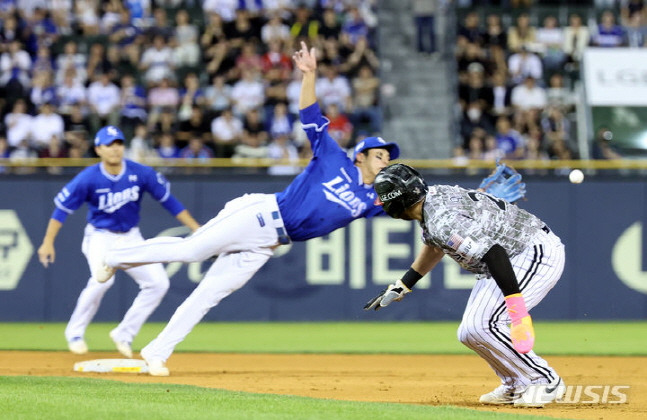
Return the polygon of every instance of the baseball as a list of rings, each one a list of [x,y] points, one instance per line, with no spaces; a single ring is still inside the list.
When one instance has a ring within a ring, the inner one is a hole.
[[[582,171],[578,169],[575,169],[570,172],[569,177],[570,182],[576,184],[582,183],[584,179],[584,175]]]

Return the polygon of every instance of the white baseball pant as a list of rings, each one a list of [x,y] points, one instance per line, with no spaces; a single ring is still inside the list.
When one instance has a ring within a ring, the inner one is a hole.
[[[226,297],[246,284],[251,278],[269,259],[273,254],[273,250],[279,243],[279,233],[285,231],[274,194],[247,194],[227,203],[217,216],[186,238],[164,237],[150,239],[134,246],[120,246],[109,251],[105,259],[106,263],[114,267],[123,268],[158,262],[182,262],[187,263],[203,261],[213,256],[219,255],[197,287],[177,309],[163,331],[140,352],[148,360],[167,360],[177,344],[181,342],[200,321],[208,311]]]
[[[139,286],[140,290],[123,319],[113,331],[113,338],[120,341],[131,343],[147,319],[160,303],[169,288],[169,279],[162,264],[155,264],[146,266],[129,268],[125,271]],[[102,299],[106,292],[114,283],[114,276],[105,283],[99,283],[91,277],[79,297],[65,331],[65,337],[69,341],[76,337],[83,337],[88,326],[99,308]],[[96,228],[88,223],[85,229],[82,245],[82,251],[85,255],[91,271],[101,264],[106,251],[117,243],[126,245],[140,243],[144,241],[139,228],[134,228],[127,232],[123,233],[112,232]]]
[[[509,318],[502,293],[493,278],[477,280],[470,296],[458,332],[458,338],[465,345],[473,350],[484,359],[501,379],[503,385],[513,388],[522,388],[530,384],[551,382],[558,376],[547,362],[532,351],[526,354],[522,354],[514,350],[510,337]],[[551,232],[541,231],[536,237],[534,243],[517,256],[510,259],[528,310],[536,306],[554,286],[559,279],[563,271],[565,260],[564,246],[556,235]]]

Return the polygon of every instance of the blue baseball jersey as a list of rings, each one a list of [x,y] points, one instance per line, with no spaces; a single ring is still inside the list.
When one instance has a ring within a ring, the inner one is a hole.
[[[372,185],[363,184],[361,174],[359,169],[328,133],[327,128],[329,121],[321,113],[320,106],[316,103],[300,111],[300,118],[312,146],[313,158],[303,172],[296,177],[284,191],[276,194],[277,200],[286,231],[293,241],[301,241],[325,235],[339,228],[344,227],[356,219],[384,214],[382,207],[375,204],[377,197]]]
[[[56,196],[54,200],[56,207],[51,217],[64,223],[66,216],[71,214],[84,203],[88,203],[87,221],[96,228],[119,232],[127,232],[139,223],[140,215],[140,207],[144,192],[148,192],[152,197],[158,201],[174,216],[184,210],[183,205],[171,194],[170,184],[163,175],[157,172],[153,168],[128,160],[124,160],[123,169],[119,175],[110,175],[99,163],[86,168],[72,179]]]

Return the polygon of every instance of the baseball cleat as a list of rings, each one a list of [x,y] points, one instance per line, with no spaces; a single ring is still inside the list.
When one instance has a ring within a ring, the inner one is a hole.
[[[86,343],[82,337],[76,337],[69,341],[68,342],[68,348],[70,352],[80,355],[85,354],[88,352],[88,347]]]
[[[480,403],[487,404],[495,405],[512,404],[520,397],[520,392],[518,392],[513,388],[504,385],[500,385],[500,386],[488,393],[482,395],[479,400]]]
[[[170,371],[166,366],[164,361],[160,360],[150,360],[152,361],[145,360],[148,366],[149,374],[152,376],[170,376]]]
[[[551,403],[555,401],[559,401],[564,397],[566,390],[566,386],[560,377],[548,384],[534,384],[529,386],[519,398],[514,401],[514,407],[533,407],[540,408],[547,404]]]
[[[127,358],[132,358],[133,356],[132,348],[130,343],[126,341],[122,341],[116,338],[116,335],[113,330],[109,334],[116,347],[120,354],[121,354]]]
[[[96,281],[100,283],[104,283],[114,276],[115,272],[116,272],[116,268],[109,266],[103,262],[95,269],[93,274]]]

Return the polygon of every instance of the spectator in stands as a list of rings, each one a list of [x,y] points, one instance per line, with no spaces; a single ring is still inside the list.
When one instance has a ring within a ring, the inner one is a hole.
[[[322,14],[322,20],[318,32],[320,37],[322,41],[331,40],[336,40],[339,38],[341,31],[341,27],[338,16],[332,8],[325,8]]]
[[[286,94],[288,105],[288,113],[298,120],[299,112],[299,98],[300,94],[301,82],[302,78],[300,70],[295,68],[292,73],[292,77],[286,88]]]
[[[290,29],[282,20],[280,15],[278,13],[271,15],[268,21],[261,29],[261,39],[264,44],[268,45],[277,40],[281,45],[289,43],[291,39],[290,36]]]
[[[178,89],[172,84],[170,79],[164,77],[159,83],[148,91],[148,104],[149,112],[148,127],[151,128],[155,126],[163,110],[166,109],[175,112],[179,106],[180,98]]]
[[[173,36],[174,30],[170,22],[169,24],[167,11],[162,7],[156,7],[153,12],[153,23],[144,30],[144,34],[146,35],[147,39],[151,40],[159,35],[163,37],[168,40]]]
[[[213,136],[213,140],[215,145],[216,157],[222,157],[227,158],[232,156],[235,150],[236,145],[240,143],[243,132],[243,125],[241,120],[235,116],[230,108],[223,110],[222,115],[214,119],[211,124],[211,132]]]
[[[573,111],[575,106],[575,95],[564,83],[564,76],[560,73],[555,73],[550,76],[548,87],[546,88],[546,93],[548,105],[559,108],[564,113],[568,113]]]
[[[435,22],[434,19],[437,6],[437,0],[413,0],[412,7],[413,14],[416,27],[417,51],[421,53],[433,54],[436,50]]]
[[[523,46],[529,49],[535,45],[536,41],[536,28],[530,24],[530,16],[526,13],[521,13],[516,19],[516,24],[508,29],[508,49],[513,53],[521,52]]]
[[[121,77],[121,89],[120,108],[121,106],[120,126],[124,132],[126,139],[130,139],[133,136],[136,126],[146,123],[148,117],[147,108],[147,102],[146,91],[143,87],[136,84],[134,76],[130,74],[126,74]]]
[[[145,81],[150,85],[160,82],[164,78],[174,79],[173,50],[168,46],[166,41],[163,36],[158,35],[154,37],[152,45],[145,49],[140,61],[139,69],[145,72]]]
[[[151,131],[155,134],[164,133],[170,133],[175,136],[177,132],[178,126],[177,117],[177,113],[175,109],[168,107],[163,107],[158,117],[156,122]],[[180,146],[176,141],[176,144],[179,148]]]
[[[559,108],[553,107],[548,107],[541,120],[541,127],[547,141],[550,144],[560,141],[570,146],[570,122],[563,114]]]
[[[225,75],[227,82],[238,79],[238,76],[236,66],[236,59],[235,50],[231,49],[229,41],[223,40],[218,43],[207,51],[204,55],[206,62],[206,71],[209,76],[212,77],[216,75]]]
[[[114,25],[109,33],[109,39],[113,46],[117,46],[119,51],[119,57],[124,58],[132,63],[137,64],[140,58],[140,48],[143,41],[143,32],[138,26],[134,25],[131,16],[130,10],[123,7],[119,14],[119,22]]]
[[[47,146],[41,149],[37,152],[39,158],[64,158],[68,157],[67,152],[63,146],[62,140],[55,135],[53,135]],[[46,168],[47,173],[52,174],[58,175],[63,173],[63,168],[59,166],[48,165]]]
[[[512,128],[510,121],[507,117],[498,117],[496,124],[496,131],[495,136],[497,143],[497,147],[503,151],[506,159],[523,159],[524,151],[523,139],[519,132]]]
[[[176,136],[178,144],[178,146],[183,147],[193,137],[200,137],[206,145],[211,145],[212,137],[210,133],[211,129],[210,124],[211,121],[206,118],[201,106],[196,105],[191,106],[191,114],[189,119],[180,121],[178,127],[178,131]]]
[[[466,157],[471,160],[482,160],[484,156],[484,139],[479,135],[479,131],[474,131],[471,135],[469,139],[467,152]]]
[[[175,18],[176,24],[174,32],[175,47],[173,53],[176,66],[181,67],[186,66],[193,67],[197,66],[200,60],[200,48],[198,42],[198,28],[194,25],[190,23],[190,18],[188,12],[181,8],[176,14]]]
[[[213,153],[211,149],[206,146],[200,136],[196,136],[191,138],[187,146],[186,146],[180,150],[179,157],[189,161],[198,160],[202,161],[213,158]]]
[[[218,115],[225,109],[231,106],[232,102],[231,99],[232,87],[225,83],[225,77],[221,75],[217,75],[212,78],[212,83],[205,90],[205,98],[207,107],[214,113]]]
[[[203,54],[203,61],[208,62],[209,58],[213,57],[214,52],[213,50],[216,45],[226,40],[227,36],[225,33],[224,24],[220,15],[216,13],[211,13],[207,15],[206,24],[202,32],[200,39],[200,44]]]
[[[530,76],[537,81],[541,81],[543,76],[543,66],[540,58],[534,53],[530,51],[526,47],[522,47],[520,51],[511,55],[508,60],[508,65],[511,82],[515,85],[522,83],[528,76]]]
[[[54,74],[54,61],[51,55],[50,47],[43,45],[38,47],[37,54],[33,62],[32,69],[32,73],[43,72],[48,72]]]
[[[238,0],[205,0],[203,3],[203,11],[208,14],[217,14],[222,17],[223,21],[228,23],[234,21],[236,17],[236,11],[239,5]]]
[[[109,74],[104,73],[99,76],[99,80],[91,83],[88,89],[88,103],[90,114],[90,121],[95,133],[99,128],[106,125],[118,125],[119,121],[119,110],[121,98],[121,94],[120,90],[110,79]]]
[[[627,22],[624,27],[626,38],[625,44],[631,48],[641,48],[646,45],[647,33],[647,27],[644,21],[644,14],[641,10],[640,12],[635,12],[627,18]]]
[[[54,105],[58,105],[56,90],[52,83],[52,73],[48,71],[42,71],[34,74],[32,81],[33,84],[30,93],[30,99],[33,105],[34,105],[38,108],[45,103],[50,103]]]
[[[545,89],[537,85],[535,78],[529,75],[525,77],[525,78],[523,83],[516,86],[512,89],[511,102],[516,112],[523,112],[534,109],[539,110],[543,109],[547,104],[547,98]]]
[[[463,146],[466,150],[469,146],[469,139],[473,136],[475,131],[480,132],[482,139],[486,133],[494,133],[494,128],[487,115],[484,111],[482,102],[476,101],[467,104],[465,110],[462,114],[462,118],[460,124],[460,132],[463,142]]]
[[[140,124],[135,129],[134,135],[131,140],[129,145],[126,149],[125,155],[129,159],[139,162],[143,162],[147,159],[152,158],[157,156],[157,154],[152,146],[152,140],[149,135],[147,128],[145,124]]]
[[[625,34],[623,28],[617,24],[615,14],[610,10],[604,10],[601,15],[599,24],[597,26],[597,32],[592,35],[591,40],[591,45],[598,47],[610,47],[610,48],[623,46],[625,39]]]
[[[279,71],[278,77],[282,80],[289,80],[293,68],[290,56],[284,52],[283,45],[284,45],[282,41],[274,38],[267,43],[267,52],[261,56],[261,68],[264,74],[273,69],[278,69]]]
[[[191,72],[186,74],[183,85],[179,92],[180,97],[180,101],[178,113],[178,120],[183,121],[188,120],[191,116],[193,106],[196,105],[202,107],[206,105],[206,100],[203,89],[201,88],[197,73]]]
[[[48,10],[55,25],[58,29],[59,34],[65,36],[72,34],[72,21],[78,18],[74,15],[73,8],[73,0],[52,0],[49,4]],[[0,19],[2,19],[1,12],[0,14]]]
[[[238,9],[236,12],[236,17],[233,24],[227,32],[227,36],[230,42],[232,48],[239,50],[246,43],[259,38],[258,30],[252,25],[248,11],[243,9]]]
[[[484,70],[482,64],[475,62],[468,65],[467,77],[466,81],[459,82],[458,95],[459,103],[461,107],[461,111],[465,111],[469,103],[480,102],[480,109],[487,111],[493,106],[493,93],[491,87],[486,85]]]
[[[276,161],[286,161],[290,163],[283,162],[274,164],[268,168],[268,174],[273,175],[297,175],[302,169],[297,165],[299,158],[299,153],[296,147],[292,144],[288,135],[286,134],[281,134],[274,138],[268,146],[268,157]]]
[[[331,104],[336,104],[341,112],[351,108],[351,91],[349,82],[347,78],[338,74],[337,69],[331,65],[322,65],[320,71],[321,76],[316,80],[316,87],[317,97],[325,109]]]
[[[12,111],[4,116],[4,125],[6,129],[8,145],[12,149],[18,147],[21,142],[25,140],[29,143],[31,140],[31,134],[33,117],[27,113],[27,105],[24,99],[20,98],[13,103]]]
[[[304,4],[300,4],[294,12],[294,21],[290,28],[290,32],[292,39],[308,38],[311,42],[315,42],[318,36],[319,26],[319,21],[316,19],[311,17],[310,10]]]
[[[294,122],[294,118],[287,111],[286,103],[280,102],[274,106],[273,111],[266,121],[266,129],[272,139],[273,138],[279,135],[284,134],[291,135]]]
[[[483,41],[483,34],[480,25],[480,19],[478,13],[474,11],[468,13],[465,17],[462,25],[460,25],[457,34],[457,52],[459,55],[463,53],[468,44],[475,44],[480,47]]]
[[[550,74],[561,71],[564,63],[567,59],[563,49],[564,37],[563,29],[558,26],[557,18],[553,15],[547,15],[544,19],[543,26],[536,30],[536,40],[538,48],[542,57],[543,65],[545,71]]]
[[[259,74],[253,70],[243,70],[241,79],[233,85],[232,94],[233,111],[238,118],[242,117],[248,110],[260,107],[263,105],[265,98],[265,88],[259,78]]]
[[[124,3],[125,7],[129,10],[131,17],[132,22],[135,26],[141,30],[143,30],[149,26],[150,26],[152,18],[151,13],[151,0],[125,0]]]
[[[563,50],[567,56],[567,62],[570,64],[571,70],[577,70],[583,54],[583,52],[589,44],[590,40],[590,35],[589,28],[582,23],[582,17],[578,14],[571,14],[569,18],[569,25],[564,30],[564,39]]]
[[[48,10],[44,7],[35,7],[32,18],[28,22],[27,28],[25,28],[26,31],[32,34],[33,44],[30,49],[31,55],[34,55],[40,45],[51,47],[56,43],[60,35],[59,31]]]
[[[236,66],[238,77],[242,77],[244,71],[257,73],[261,72],[263,68],[261,55],[257,52],[256,43],[254,40],[249,42],[243,43],[240,53],[236,59]]]
[[[369,131],[371,135],[380,131],[381,127],[381,110],[378,104],[378,91],[380,84],[379,78],[375,76],[371,67],[367,65],[360,67],[357,77],[353,78],[351,82],[353,93],[352,98],[353,102],[352,107],[351,122],[357,127],[363,127]]]
[[[161,132],[158,137],[158,143],[155,149],[159,157],[166,159],[174,159],[180,157],[180,149],[176,146],[174,138],[172,134],[167,132]]]
[[[87,101],[87,90],[84,85],[77,81],[75,75],[75,69],[70,68],[64,78],[63,83],[56,88],[56,96],[60,114],[65,115],[70,114],[73,105],[78,104],[85,106]]]
[[[86,55],[82,54],[78,51],[78,45],[74,40],[70,40],[64,44],[63,52],[56,57],[56,72],[55,81],[57,85],[62,84],[67,74],[72,71],[76,82],[83,84],[86,82],[88,73],[86,68],[87,62]]]
[[[121,12],[124,8],[120,0],[108,0],[102,4],[103,8],[103,13],[100,19],[99,25],[101,34],[106,35],[111,34],[115,25],[119,24],[121,17]]]
[[[240,143],[235,148],[235,152],[233,157],[242,158],[264,158],[268,156],[267,144],[269,137],[268,133],[261,119],[259,110],[254,109],[247,112],[243,124],[243,132]]]
[[[499,148],[496,136],[492,134],[486,134],[484,139],[484,143],[483,160],[496,162],[496,161],[505,157],[505,152]]]
[[[0,57],[0,87],[4,87],[6,97],[22,97],[31,85],[31,81],[29,72],[32,64],[32,60],[27,51],[23,49],[19,40],[12,40],[9,44],[7,50]]]
[[[512,89],[508,84],[507,75],[505,71],[499,71],[494,73],[491,79],[492,86],[491,87],[491,94],[492,102],[491,106],[488,110],[488,113],[493,117],[506,116],[510,116],[512,112],[512,105],[511,101]]]
[[[369,34],[368,27],[360,13],[358,8],[354,6],[350,6],[347,12],[341,29],[341,34],[347,34],[351,43],[355,45],[360,38],[367,38]],[[433,0],[424,0],[428,2]]]
[[[74,147],[83,148],[83,152],[82,155],[86,153],[88,147],[90,133],[93,132],[91,128],[89,120],[84,114],[82,110],[82,106],[78,103],[71,105],[69,114],[63,115],[64,127],[64,140],[67,144],[67,148],[70,149]]]
[[[474,63],[479,65],[483,70],[486,76],[490,75],[492,68],[491,63],[485,54],[487,52],[475,43],[467,43],[465,46],[461,54],[457,57],[458,61],[457,63],[459,75],[459,81],[466,83],[467,81],[468,68]]]
[[[486,27],[482,34],[483,42],[483,47],[487,48],[491,51],[495,49],[503,51],[507,50],[507,33],[505,30],[501,21],[501,16],[497,13],[489,13],[486,18]]]
[[[338,105],[333,102],[325,107],[325,115],[329,120],[328,131],[330,135],[338,144],[341,148],[347,151],[355,145],[351,143],[353,131],[353,126],[346,114],[341,112]]]
[[[622,157],[616,148],[613,143],[613,132],[606,126],[600,126],[596,132],[592,147],[592,159],[621,159]]]
[[[617,3],[620,3],[620,21],[622,25],[627,25],[631,18],[635,13],[641,14],[645,14],[645,7],[644,0],[625,0]]]
[[[360,37],[357,41],[350,55],[348,55],[343,64],[339,66],[340,70],[346,77],[351,78],[357,76],[360,68],[364,66],[369,66],[376,73],[379,69],[379,59],[373,50],[369,46],[367,37]]]
[[[46,101],[40,108],[40,113],[33,118],[31,125],[32,139],[34,148],[39,151],[49,147],[50,142],[54,141],[58,141],[64,137],[64,123],[63,119],[59,114],[55,113],[55,105]]]
[[[542,161],[549,160],[548,154],[543,148],[543,142],[542,140],[543,134],[539,127],[533,127],[524,137],[525,153],[523,158],[529,160],[538,160]],[[528,174],[537,173],[534,171],[530,171],[526,170],[525,172]]]
[[[30,147],[28,140],[22,140],[15,148],[10,151],[9,157],[10,161],[16,163],[32,161],[38,158],[38,155],[36,151]],[[22,175],[35,173],[37,168],[35,167],[23,166],[25,167],[14,167],[13,173]]]
[[[81,31],[84,36],[93,36],[99,34],[99,27],[98,0],[74,0],[74,6],[75,14],[78,26],[80,27]]]
[[[87,69],[85,73],[91,83],[98,81],[101,75],[105,73],[112,77],[113,71],[117,71],[112,67],[112,64],[107,60],[106,53],[106,49],[104,45],[98,42],[91,44],[89,55],[87,59]],[[84,81],[75,73],[75,76],[80,83],[84,83]]]

